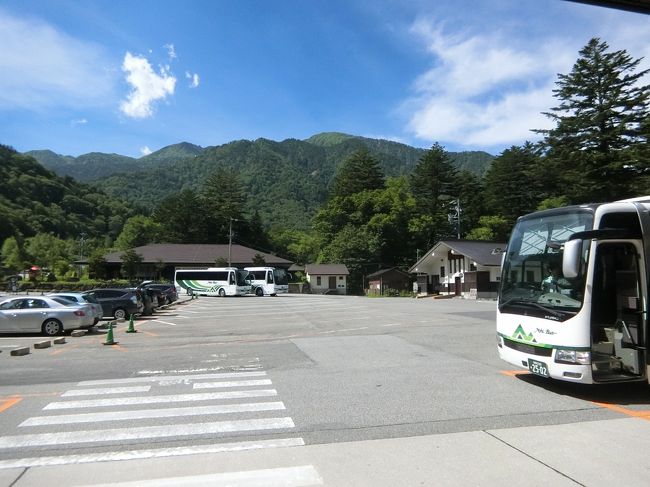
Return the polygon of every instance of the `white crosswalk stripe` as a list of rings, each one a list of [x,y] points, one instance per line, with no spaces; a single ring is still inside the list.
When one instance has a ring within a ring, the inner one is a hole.
[[[0,459],[0,469],[46,465],[58,465],[142,458],[151,458],[263,448],[272,448],[304,445],[302,438],[282,438],[250,440],[258,432],[265,435],[286,433],[296,428],[292,418],[283,413],[287,409],[282,401],[264,400],[278,395],[276,388],[250,388],[273,385],[265,370],[249,371],[204,373],[171,373],[162,371],[141,377],[86,381],[77,383],[75,388],[62,393],[59,400],[53,401],[43,407],[44,414],[26,419],[17,426],[23,434],[9,434],[0,436],[0,455],[9,452],[39,450],[44,452],[59,450],[64,446],[83,448],[89,452],[80,454]],[[124,445],[150,444],[165,441],[187,442],[193,438],[207,444],[164,448],[123,450]],[[198,485],[205,481],[212,485],[221,485],[228,476],[200,479]],[[250,441],[226,442],[234,435],[246,435]],[[194,480],[184,478],[178,485],[193,485]],[[270,480],[256,485],[271,485],[274,473],[270,471]],[[228,389],[214,392],[201,392],[213,388]],[[287,483],[278,485],[313,485],[306,483]],[[71,411],[65,414],[56,414],[60,410]],[[119,451],[104,451],[111,446]],[[173,394],[159,394],[165,391]]]
[[[194,407],[117,411],[97,413],[85,413],[66,415],[32,417],[20,424],[19,427],[52,425],[61,424],[86,423],[143,419],[221,414],[245,412],[254,412],[278,410],[285,410],[283,402],[263,402],[259,403],[250,403]]]
[[[126,428],[102,430],[76,431],[71,432],[31,434],[0,437],[0,449],[79,443],[109,442],[138,439],[146,439],[183,436],[208,435],[206,434],[292,428],[295,426],[291,418],[285,417],[281,418],[274,418],[185,424]]]
[[[72,401],[56,402],[50,403],[44,408],[45,410],[87,408],[94,407],[117,406],[162,403],[233,399],[249,398],[254,397],[267,397],[277,395],[277,391],[273,389],[258,390],[231,391],[212,393],[182,394],[172,395],[129,397],[103,399],[96,399]]]
[[[175,487],[179,486],[190,487],[208,486],[213,487],[230,487],[234,486],[241,487],[302,487],[323,485],[323,480],[312,465],[304,466],[223,473],[147,480],[143,481],[122,482],[107,484],[96,484],[92,487]]]

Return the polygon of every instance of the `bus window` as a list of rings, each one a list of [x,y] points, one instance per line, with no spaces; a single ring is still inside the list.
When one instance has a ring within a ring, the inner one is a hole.
[[[274,282],[273,278],[273,274],[272,271],[267,271],[267,282],[268,284],[272,284]]]

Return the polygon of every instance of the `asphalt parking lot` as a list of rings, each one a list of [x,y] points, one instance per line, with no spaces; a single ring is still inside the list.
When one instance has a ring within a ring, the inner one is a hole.
[[[521,482],[522,471],[535,472],[528,485],[642,485],[649,473],[642,453],[650,440],[650,397],[647,386],[582,387],[548,381],[511,368],[497,358],[495,339],[495,302],[485,301],[290,295],[274,297],[206,298],[185,301],[134,323],[138,333],[126,334],[128,323],[120,323],[114,333],[116,344],[106,345],[105,329],[80,337],[66,337],[68,343],[21,357],[0,354],[0,424],[0,477],[10,479],[6,485],[82,485],[141,481],[166,475],[179,479],[177,485],[194,476],[281,469],[307,468],[314,482],[295,485],[397,485],[498,485]]]

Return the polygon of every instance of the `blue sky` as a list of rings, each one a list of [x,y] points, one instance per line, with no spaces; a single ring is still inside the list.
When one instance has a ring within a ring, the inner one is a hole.
[[[97,151],[138,157],[182,140],[206,147],[241,139],[303,139],[320,132],[333,131],[394,140],[425,148],[437,141],[448,150],[484,150],[493,154],[536,137],[529,129],[549,127],[541,112],[556,104],[551,94],[558,73],[568,73],[582,48],[591,37],[600,37],[614,49],[626,49],[634,58],[645,57],[643,67],[650,67],[650,16],[557,0],[412,0],[154,1],[2,0],[0,10],[0,142],[22,151],[45,149],[72,156]]]

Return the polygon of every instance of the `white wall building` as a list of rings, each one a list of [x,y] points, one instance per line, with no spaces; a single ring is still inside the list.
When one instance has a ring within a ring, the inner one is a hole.
[[[347,294],[347,278],[349,272],[346,266],[342,264],[309,264],[305,266],[305,272],[307,280],[310,284],[310,288],[313,293],[319,293],[323,294],[327,292],[338,294]]]
[[[419,294],[447,294],[466,297],[495,298],[500,280],[502,254],[506,247],[506,243],[478,241],[449,240],[437,242],[417,263],[410,268],[409,272],[417,275]]]

